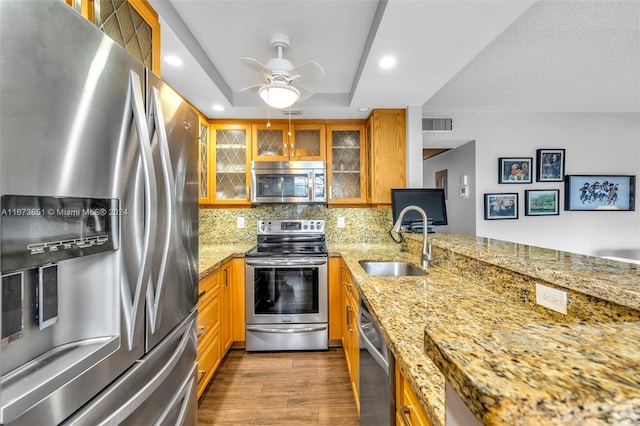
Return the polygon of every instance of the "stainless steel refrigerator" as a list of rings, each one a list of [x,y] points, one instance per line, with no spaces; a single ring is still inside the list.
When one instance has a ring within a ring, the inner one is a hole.
[[[104,34],[60,0],[22,1],[0,1],[0,190],[2,214],[0,218],[0,267],[2,274],[2,333],[0,395],[0,423],[21,425],[78,424],[196,424],[196,325],[198,234],[197,113],[170,88]]]

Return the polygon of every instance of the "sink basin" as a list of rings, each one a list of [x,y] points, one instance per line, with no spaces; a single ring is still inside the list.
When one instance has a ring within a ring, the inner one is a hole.
[[[407,276],[422,276],[427,275],[425,271],[409,263],[404,262],[382,261],[361,261],[360,263],[363,268],[369,275],[380,276],[392,276],[396,277]]]

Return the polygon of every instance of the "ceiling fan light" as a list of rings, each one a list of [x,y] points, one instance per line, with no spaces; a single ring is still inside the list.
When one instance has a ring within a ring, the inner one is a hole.
[[[266,84],[261,87],[258,92],[263,101],[273,108],[281,109],[286,108],[294,104],[300,97],[300,92],[294,87],[289,85],[274,83]]]

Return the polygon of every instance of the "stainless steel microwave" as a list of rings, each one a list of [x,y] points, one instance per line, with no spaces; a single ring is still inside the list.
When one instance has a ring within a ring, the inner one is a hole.
[[[263,203],[326,203],[326,163],[322,161],[286,161],[282,162],[272,161],[251,161],[251,201],[256,204]]]

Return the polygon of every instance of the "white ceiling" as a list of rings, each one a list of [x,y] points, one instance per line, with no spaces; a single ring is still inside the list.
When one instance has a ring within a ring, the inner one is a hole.
[[[291,108],[301,110],[300,118],[357,118],[369,116],[357,108],[423,106],[424,113],[470,111],[598,112],[640,112],[640,0],[619,1],[481,0],[293,0],[149,0],[161,17],[162,53],[179,55],[185,63],[177,68],[162,62],[162,77],[209,118],[265,118],[268,110],[256,93],[241,92],[242,88],[263,82],[261,75],[239,62],[238,57],[252,57],[264,63],[276,54],[269,44],[271,34],[282,31],[290,36],[292,46],[282,55],[297,65],[313,59],[325,68],[325,79],[303,84],[316,92],[310,99]],[[376,63],[388,53],[398,58],[396,68],[382,71]],[[225,105],[225,112],[214,112],[212,104]],[[283,117],[281,112],[271,109],[271,117]]]

